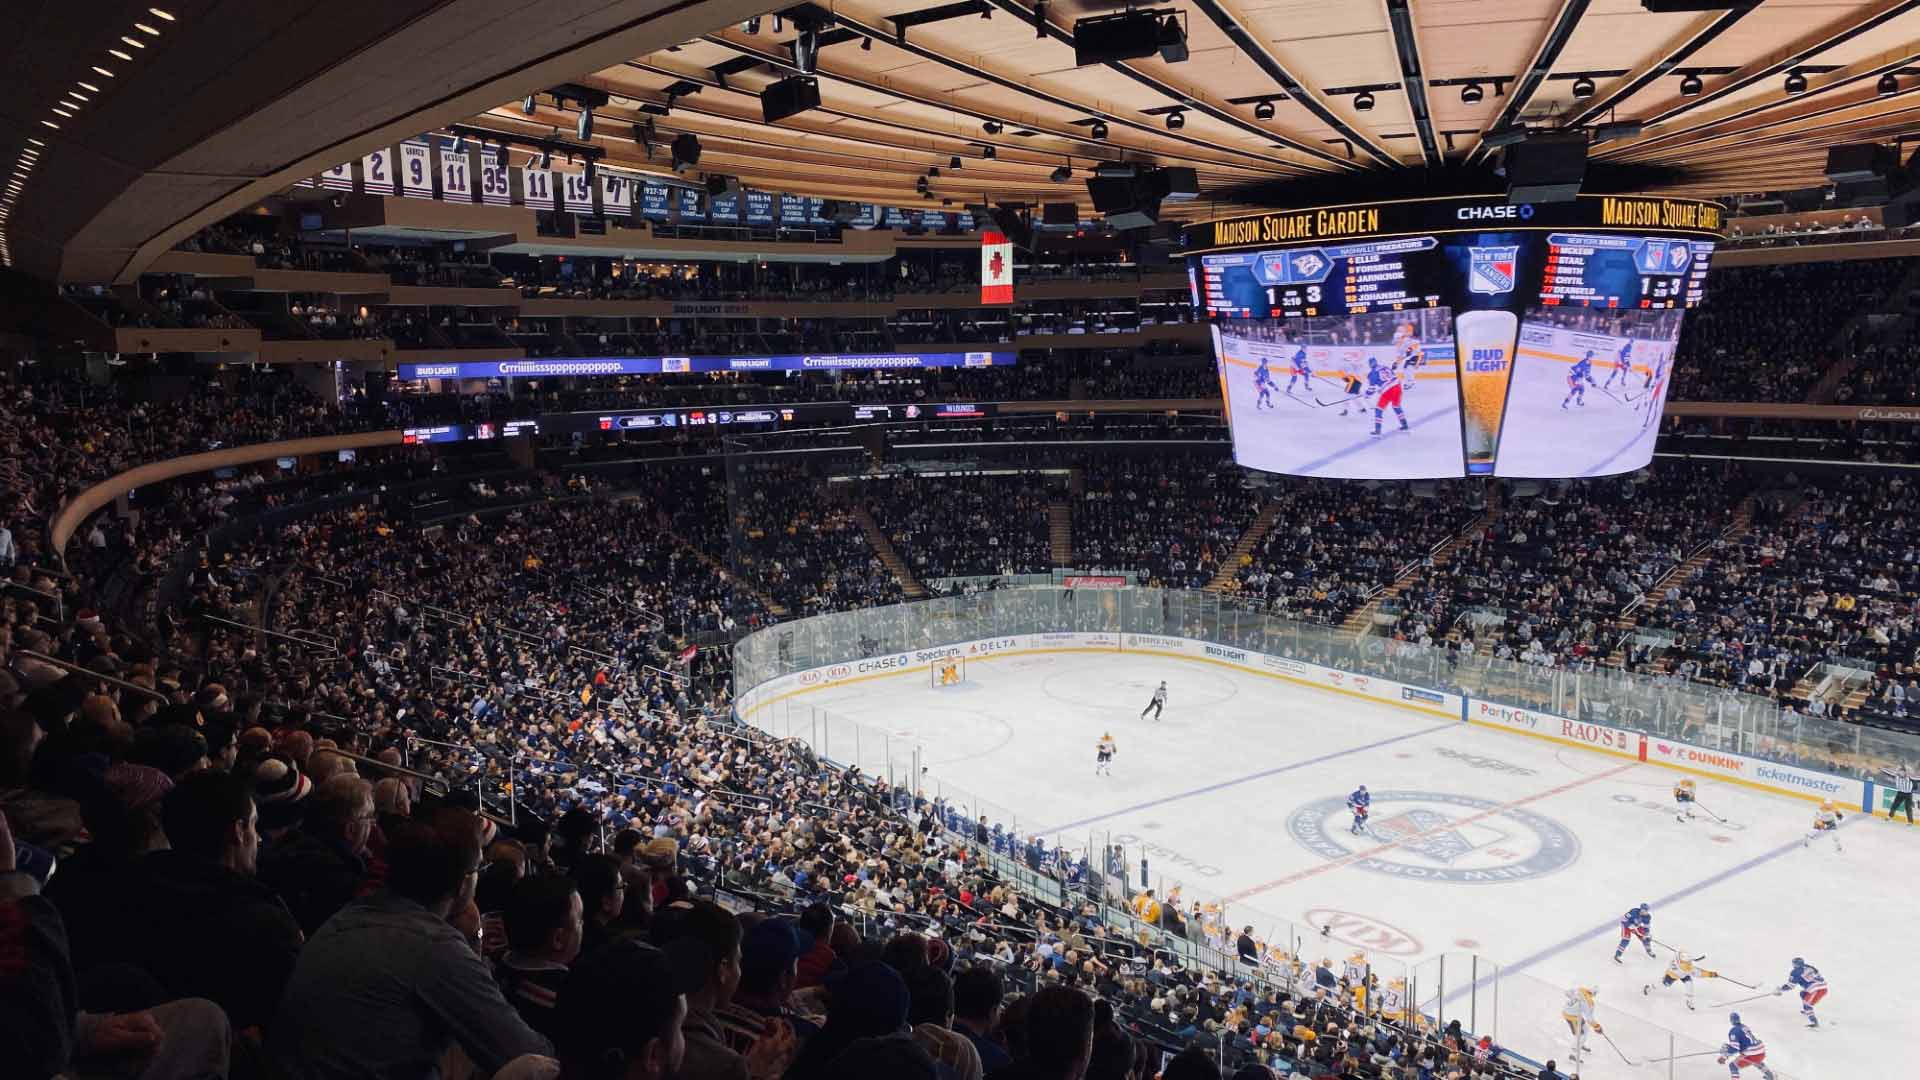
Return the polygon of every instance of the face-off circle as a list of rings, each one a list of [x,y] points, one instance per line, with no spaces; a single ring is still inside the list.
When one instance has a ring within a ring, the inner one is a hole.
[[[1287,830],[1299,844],[1330,860],[1347,860],[1358,869],[1408,880],[1464,884],[1498,884],[1547,876],[1573,864],[1580,857],[1580,842],[1568,828],[1540,814],[1476,798],[1448,793],[1397,790],[1373,793],[1372,814],[1361,835],[1350,832],[1351,815],[1342,796],[1308,802],[1288,815]]]

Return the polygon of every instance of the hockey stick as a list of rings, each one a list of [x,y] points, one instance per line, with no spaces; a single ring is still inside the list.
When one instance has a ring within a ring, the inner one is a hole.
[[[1600,1034],[1601,1036],[1623,1061],[1628,1067],[1638,1067],[1641,1063],[1628,1058],[1612,1039],[1603,1031],[1596,1029],[1596,1033]]]
[[[1729,820],[1722,817],[1696,801],[1692,804],[1706,813],[1715,820],[1723,824],[1732,824]]]
[[[1708,1050],[1647,1059],[1639,1063],[1641,1065],[1699,1057],[1719,1055],[1720,1051],[1716,1050]]]
[[[1774,996],[1771,990],[1727,1002],[1708,1006],[1711,1009],[1718,1009],[1763,999]]]

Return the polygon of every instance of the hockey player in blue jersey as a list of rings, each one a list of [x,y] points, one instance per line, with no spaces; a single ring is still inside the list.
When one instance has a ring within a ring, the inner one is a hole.
[[[1312,390],[1312,374],[1306,347],[1303,345],[1298,347],[1291,359],[1291,375],[1285,392],[1291,394],[1297,381],[1304,380],[1306,389]]]
[[[1650,905],[1644,902],[1623,915],[1620,924],[1620,939],[1613,958],[1615,963],[1622,963],[1622,957],[1632,940],[1637,937],[1640,941],[1649,957],[1655,957],[1651,941],[1651,914]]]
[[[1346,805],[1352,814],[1350,833],[1359,835],[1363,832],[1370,810],[1371,797],[1364,785],[1360,785],[1346,800]]]
[[[1377,358],[1369,356],[1366,383],[1368,395],[1375,397],[1373,409],[1374,424],[1372,435],[1381,436],[1385,408],[1391,408],[1398,419],[1400,431],[1408,431],[1409,427],[1402,405],[1403,385],[1398,373],[1389,368],[1381,367]]]
[[[1602,388],[1603,390],[1611,387],[1618,376],[1624,390],[1633,369],[1632,353],[1633,343],[1629,338],[1620,348],[1614,366]],[[1587,356],[1592,357],[1590,351]]]
[[[1577,400],[1578,405],[1584,408],[1584,390],[1587,385],[1598,386],[1592,375],[1593,350],[1588,350],[1582,359],[1576,362],[1570,370],[1568,376],[1568,392],[1562,403],[1561,408],[1566,409],[1569,403]]]
[[[1254,374],[1254,380],[1258,394],[1256,408],[1274,408],[1270,394],[1277,383],[1269,367],[1269,357],[1262,356]]]
[[[1817,969],[1797,956],[1792,962],[1792,967],[1785,983],[1775,990],[1776,997],[1791,989],[1799,988],[1802,1015],[1807,1019],[1809,1027],[1820,1027],[1814,1007],[1827,995],[1827,984]]]
[[[1765,1063],[1766,1047],[1741,1020],[1739,1013],[1730,1013],[1729,1020],[1731,1025],[1726,1042],[1721,1049],[1717,1062],[1729,1065],[1731,1077],[1739,1078],[1741,1067],[1756,1066],[1764,1080],[1774,1080],[1774,1074]]]

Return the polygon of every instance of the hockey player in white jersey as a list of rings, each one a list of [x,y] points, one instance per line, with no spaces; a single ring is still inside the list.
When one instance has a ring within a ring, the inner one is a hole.
[[[1568,990],[1562,1014],[1573,1038],[1573,1048],[1569,1056],[1577,1071],[1589,1047],[1586,1037],[1589,1031],[1604,1035],[1604,1029],[1595,1018],[1595,1008],[1598,989],[1593,987],[1576,987]]]
[[[1116,753],[1116,746],[1113,738],[1109,732],[1103,735],[1097,744],[1096,753],[1096,775],[1111,775],[1111,763]]]
[[[1689,1010],[1695,1009],[1694,984],[1696,979],[1718,978],[1717,972],[1699,966],[1698,962],[1704,958],[1704,954],[1689,956],[1684,949],[1677,949],[1659,983],[1663,988],[1679,983],[1683,987],[1685,1004]],[[1643,987],[1643,994],[1651,995],[1652,983]]]
[[[1844,817],[1832,800],[1824,800],[1817,811],[1811,827],[1803,839],[1803,847],[1809,846],[1813,840],[1824,834],[1831,836],[1835,852],[1842,851],[1837,831],[1838,825]]]

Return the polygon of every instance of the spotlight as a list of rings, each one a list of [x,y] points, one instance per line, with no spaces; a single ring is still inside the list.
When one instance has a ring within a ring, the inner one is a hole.
[[[1356,110],[1363,112],[1370,111],[1375,107],[1376,99],[1371,91],[1362,91],[1354,96],[1353,105]]]
[[[465,151],[465,139],[463,135],[456,135],[451,148],[451,153],[456,156],[463,154]]]
[[[861,50],[869,53],[872,49],[872,39],[869,37],[863,37],[861,41]]]
[[[534,115],[536,108],[536,96],[530,92],[523,100],[521,104],[521,109],[524,114],[529,116]]]
[[[1877,92],[1883,96],[1897,93],[1900,89],[1897,76],[1891,72],[1880,77],[1877,83]]]
[[[1469,83],[1461,87],[1460,94],[1461,101],[1466,104],[1476,104],[1482,101],[1484,97],[1484,89],[1479,83]]]
[[[926,171],[926,177],[938,177],[940,174],[940,169],[936,166],[929,166]]]
[[[982,156],[988,160],[997,160],[997,148],[992,145],[987,145],[983,147]]]
[[[1794,70],[1786,77],[1784,85],[1786,93],[1795,95],[1805,93],[1808,88],[1808,81],[1803,73]]]
[[[1185,122],[1183,109],[1175,109],[1165,115],[1165,125],[1170,130],[1178,130],[1184,127]]]
[[[537,166],[540,169],[550,169],[552,162],[552,154],[551,150],[543,150]]]
[[[1683,96],[1698,96],[1703,92],[1704,86],[1703,81],[1697,73],[1690,73],[1683,76],[1680,82],[1679,92]]]
[[[1090,127],[1090,135],[1095,140],[1103,140],[1107,139],[1109,132],[1108,125],[1103,121],[1095,121]]]
[[[1050,181],[1057,183],[1064,183],[1069,181],[1072,176],[1072,171],[1070,167],[1066,165],[1062,165],[1053,170],[1050,176]]]
[[[783,32],[784,28],[784,23],[783,16],[779,14],[774,14],[772,19],[771,31],[776,34]]]
[[[986,134],[993,135],[1000,134],[1003,130],[1003,125],[996,121],[992,120],[984,121],[982,127]]]
[[[594,116],[591,108],[582,108],[577,119],[576,128],[576,135],[581,140],[588,140],[592,138]]]
[[[1275,105],[1270,100],[1263,100],[1255,104],[1254,113],[1256,119],[1264,121],[1273,119],[1276,113]]]
[[[761,17],[756,16],[746,19],[744,26],[744,32],[749,35],[756,35],[759,33],[761,24]]]
[[[958,170],[963,168],[963,161],[961,157],[955,155],[950,157],[949,165],[949,169],[954,170]]]
[[[1583,100],[1593,97],[1597,89],[1594,79],[1583,76],[1574,80],[1572,87],[1572,95],[1575,100]]]

